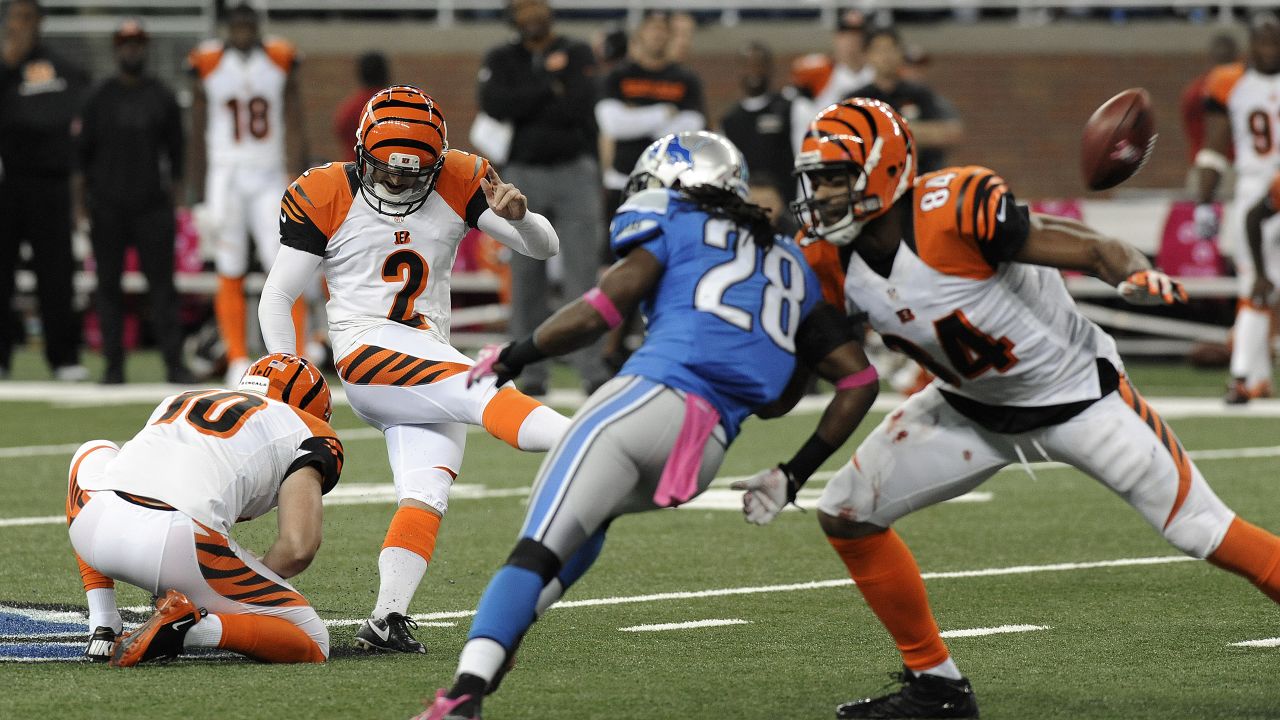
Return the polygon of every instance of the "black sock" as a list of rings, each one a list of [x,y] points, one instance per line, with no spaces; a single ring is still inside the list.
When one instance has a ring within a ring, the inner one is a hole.
[[[484,695],[488,683],[481,677],[465,673],[457,678],[452,689],[448,692],[447,697],[451,699],[455,699],[464,695],[470,695],[473,701],[478,703],[480,698]]]

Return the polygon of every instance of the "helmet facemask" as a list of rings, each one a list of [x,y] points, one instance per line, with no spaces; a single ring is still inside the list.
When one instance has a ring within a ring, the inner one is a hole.
[[[362,195],[367,203],[379,213],[395,217],[401,217],[413,213],[422,207],[433,190],[444,162],[446,147],[431,166],[421,168],[421,159],[417,154],[392,152],[389,157],[390,163],[381,160],[357,144],[357,169],[360,179]],[[392,178],[406,180],[398,192],[392,190],[385,182]]]
[[[866,222],[878,215],[881,208],[880,198],[865,194],[867,176],[862,167],[853,163],[839,163],[797,172],[804,179],[800,184],[801,198],[791,203],[791,209],[801,226],[835,245],[847,245],[857,237]]]

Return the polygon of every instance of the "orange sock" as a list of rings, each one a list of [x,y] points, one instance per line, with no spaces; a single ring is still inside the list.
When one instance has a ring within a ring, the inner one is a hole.
[[[490,400],[483,411],[482,420],[483,425],[490,434],[517,449],[522,449],[519,444],[519,432],[525,420],[541,403],[511,387],[504,387]]]
[[[323,651],[303,630],[283,618],[250,614],[217,614],[222,624],[222,636],[217,647],[236,652],[262,662],[279,663],[320,663],[326,660]]]
[[[406,549],[419,555],[429,562],[433,554],[442,518],[438,515],[422,508],[403,506],[398,508],[391,522],[383,543],[383,548],[398,547]]]
[[[107,589],[114,588],[114,582],[110,577],[106,576],[90,566],[82,560],[78,554],[75,555],[78,563],[84,589],[86,592],[96,589]]]
[[[291,310],[292,319],[295,327],[296,339],[296,352],[300,357],[305,354],[307,343],[306,337],[307,315],[307,306],[305,298],[299,297],[295,302]]]
[[[867,603],[893,637],[908,668],[919,671],[939,665],[950,657],[931,612],[920,571],[910,551],[893,529],[881,533],[855,539],[827,538],[841,558]]]
[[[1236,516],[1219,546],[1207,559],[1214,565],[1245,577],[1275,602],[1280,603],[1280,538]]]
[[[215,314],[220,334],[226,346],[228,359],[233,360],[246,359],[248,355],[246,332],[246,302],[244,294],[244,279],[219,276],[217,293],[215,297]]]

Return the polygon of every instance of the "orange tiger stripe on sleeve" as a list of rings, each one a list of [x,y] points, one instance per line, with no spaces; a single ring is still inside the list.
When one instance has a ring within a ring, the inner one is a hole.
[[[457,150],[451,149],[446,152],[445,162],[439,176],[435,190],[440,196],[460,218],[467,219],[467,207],[472,198],[480,188],[480,180],[485,177],[490,163],[482,157]]]
[[[282,244],[322,256],[325,247],[348,215],[356,193],[345,163],[331,163],[326,165],[310,169],[289,185],[282,197],[280,230]]]
[[[1005,181],[991,170],[978,166],[948,168],[921,176],[904,200],[913,203],[913,229],[917,255],[927,264],[944,274],[981,280],[994,276],[996,260],[988,258],[1000,255],[1000,243],[1006,239],[1007,233],[1002,233],[1002,225],[1007,221],[1018,221],[1022,217],[1013,215],[1022,211],[1015,207]]]

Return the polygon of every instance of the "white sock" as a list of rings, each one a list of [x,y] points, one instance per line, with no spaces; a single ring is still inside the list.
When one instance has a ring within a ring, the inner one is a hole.
[[[958,669],[958,667],[950,657],[944,662],[932,667],[919,671],[912,671],[917,677],[924,674],[928,674],[942,677],[954,680],[961,680],[963,676]]]
[[[114,588],[97,588],[86,592],[87,603],[89,608],[88,619],[88,624],[90,631],[103,626],[111,627],[117,634],[122,632],[123,628],[122,618],[117,607]]]
[[[571,423],[571,419],[546,406],[538,406],[526,417],[519,430],[517,440],[521,450],[539,452],[549,451],[567,431]]]
[[[468,674],[482,678],[488,683],[492,681],[506,660],[506,652],[502,645],[496,641],[488,638],[477,638],[468,641],[461,652],[455,679],[463,674]]]
[[[1264,379],[1270,379],[1271,371],[1268,345],[1270,328],[1270,314],[1250,307],[1241,307],[1238,311],[1234,327],[1230,372],[1233,378],[1244,378],[1249,382],[1257,382]]]
[[[211,614],[203,618],[189,629],[184,638],[183,648],[217,648],[222,637],[223,627],[221,620],[217,615]]]
[[[427,561],[422,556],[407,549],[399,547],[386,547],[381,552],[378,559],[380,581],[378,598],[371,617],[376,618],[384,618],[391,612],[407,614],[410,602],[427,568]]]

